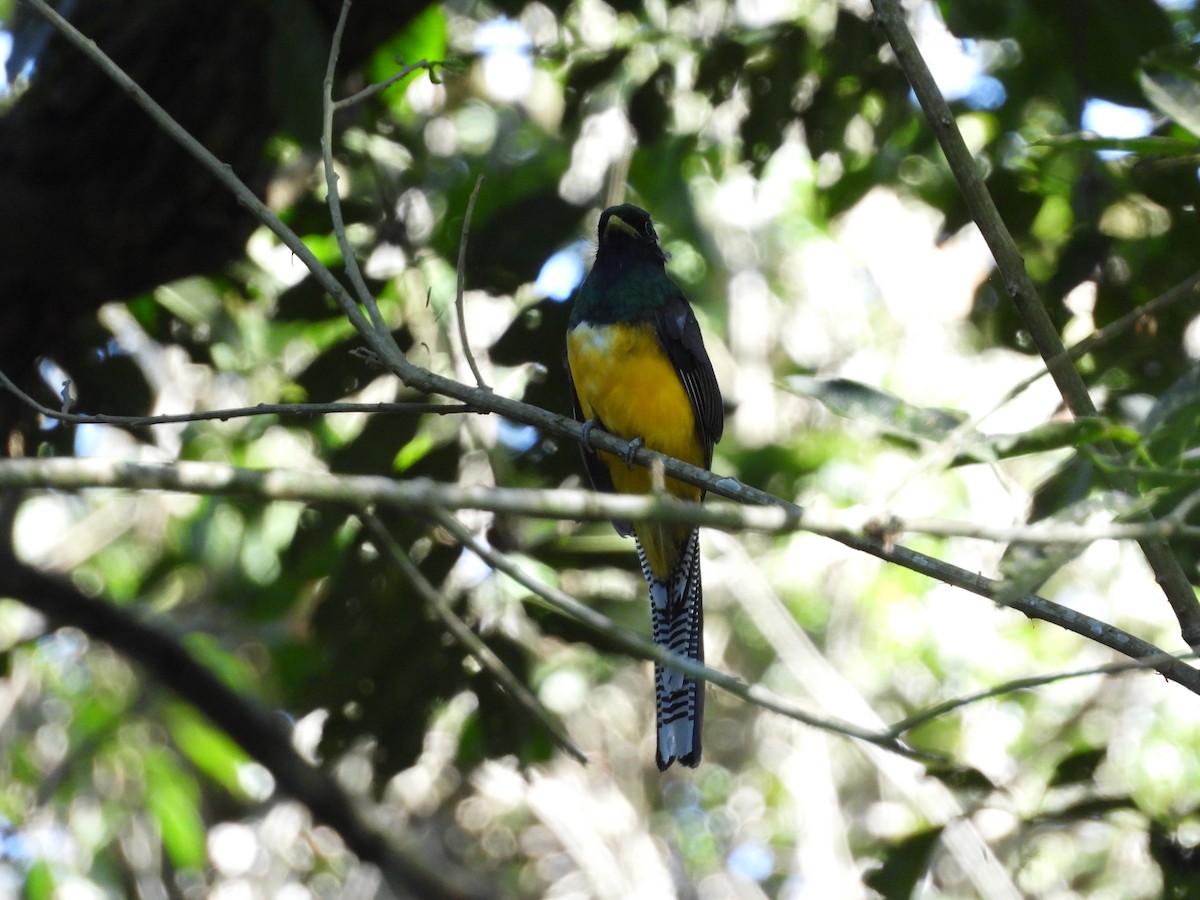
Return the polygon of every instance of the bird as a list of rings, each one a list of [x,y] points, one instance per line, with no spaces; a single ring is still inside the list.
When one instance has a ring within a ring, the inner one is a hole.
[[[642,446],[708,469],[725,425],[719,386],[695,315],[685,295],[665,270],[667,259],[648,211],[627,202],[604,210],[599,218],[597,251],[592,268],[574,296],[566,337],[566,360],[576,419],[583,423],[582,451],[586,469],[595,490],[638,495],[652,493],[656,480],[649,469],[630,464],[635,451]],[[687,658],[703,662],[703,615],[698,529],[687,525],[643,522],[613,521],[619,535],[634,537],[641,568],[649,589],[653,642]],[[695,767],[701,761],[704,684],[662,664],[655,664],[657,767],[663,772],[677,760],[684,766]],[[629,442],[623,455],[591,449],[587,437],[594,426]],[[658,482],[674,498],[702,501],[703,490],[669,477]]]

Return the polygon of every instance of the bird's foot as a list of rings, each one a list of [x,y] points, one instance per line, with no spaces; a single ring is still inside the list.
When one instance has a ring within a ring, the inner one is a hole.
[[[633,462],[633,457],[637,450],[644,446],[644,440],[640,437],[634,437],[628,444],[622,456],[623,459],[627,466],[632,466]]]
[[[590,418],[582,423],[581,434],[583,447],[588,450],[592,449],[590,442],[590,435],[593,430],[598,424],[599,420],[596,418]]]

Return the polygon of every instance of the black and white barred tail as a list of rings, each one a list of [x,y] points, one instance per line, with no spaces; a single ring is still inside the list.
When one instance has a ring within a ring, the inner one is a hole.
[[[639,561],[650,589],[653,641],[679,655],[703,662],[703,618],[698,531],[693,530],[669,578],[664,581],[655,577],[639,541],[638,545]],[[704,685],[666,666],[655,664],[657,738],[656,762],[661,772],[677,760],[684,766],[695,767],[700,762],[704,691]]]

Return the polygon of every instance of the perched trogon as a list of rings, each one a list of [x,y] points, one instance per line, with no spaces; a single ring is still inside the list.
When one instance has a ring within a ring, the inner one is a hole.
[[[709,469],[714,445],[723,434],[723,409],[718,384],[694,314],[683,293],[665,271],[666,252],[662,249],[648,212],[626,203],[605,210],[599,219],[596,261],[574,298],[567,336],[567,360],[577,419],[631,442],[629,455],[640,445]],[[690,526],[617,521],[613,523],[621,536],[633,535],[650,594],[653,640],[678,654],[703,661],[702,593],[697,529]],[[668,667],[656,665],[657,766],[663,771],[677,759],[685,766],[696,766],[700,760],[704,685]],[[617,455],[592,450],[585,441],[582,454],[595,489],[645,495],[653,490],[652,472]],[[668,477],[664,488],[673,496],[694,501],[704,499],[702,490]]]

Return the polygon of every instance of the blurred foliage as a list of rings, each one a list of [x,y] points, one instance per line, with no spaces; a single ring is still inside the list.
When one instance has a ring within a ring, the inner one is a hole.
[[[419,60],[454,62],[338,111],[336,158],[349,235],[385,318],[412,360],[441,372],[465,374],[454,328],[455,269],[469,193],[483,175],[466,257],[468,336],[497,391],[567,414],[561,343],[567,312],[553,271],[581,271],[612,179],[653,214],[702,323],[728,403],[731,426],[713,467],[787,497],[993,521],[1121,515],[1131,501],[1107,494],[1106,469],[1131,468],[1154,512],[1200,524],[1195,484],[1199,341],[1194,297],[1157,313],[1079,361],[1103,416],[1067,424],[1046,390],[995,429],[983,416],[1037,361],[998,277],[955,265],[949,247],[968,246],[974,230],[949,172],[863,3],[514,2],[429,5],[355,69],[340,69],[333,95],[342,98]],[[420,517],[385,514],[388,527],[454,609],[559,717],[594,761],[586,770],[570,762],[450,637],[345,510],[211,498],[31,496],[18,518],[18,549],[36,563],[69,571],[82,591],[163,623],[228,684],[288,712],[303,744],[357,796],[384,804],[399,827],[512,895],[678,893],[729,896],[752,880],[773,896],[967,896],[980,888],[913,792],[945,790],[1023,896],[1194,896],[1200,779],[1200,701],[1151,678],[1078,679],[965,707],[920,727],[913,742],[951,760],[910,791],[891,785],[873,756],[711,691],[705,764],[694,774],[653,772],[648,672],[572,621],[549,612]],[[1198,10],[1188,3],[941,0],[913,6],[922,46],[979,68],[951,100],[995,200],[1068,344],[1137,309],[1192,273],[1200,240]],[[4,724],[0,747],[0,888],[45,898],[86,883],[102,893],[195,895],[232,883],[262,896],[291,884],[312,897],[339,893],[356,869],[339,842],[274,793],[273,781],[229,739],[105,648],[9,605],[0,609]],[[845,686],[886,721],[1011,678],[1108,659],[1086,643],[803,537],[704,537],[709,661],[842,718]],[[131,414],[295,401],[420,399],[350,352],[361,344],[327,297],[264,228],[229,265],[113,303],[74,327],[75,343],[55,357],[88,411]],[[192,460],[533,487],[579,482],[577,450],[493,416],[358,416],[264,417],[165,428],[43,427],[26,453]],[[279,127],[266,148],[279,213],[340,276],[315,140],[329,28],[307,4],[265,3],[276,29],[261,62]],[[920,548],[974,569],[995,570],[1167,646],[1177,646],[1168,608],[1130,549],[1048,553],[923,540]],[[649,631],[633,549],[605,528],[464,515],[490,543],[625,627]],[[1085,109],[1099,99],[1145,111],[1148,135],[1095,137],[1084,129]],[[1200,542],[1175,542],[1190,579],[1200,580]],[[1095,456],[1102,439],[1119,445],[1119,460]]]

